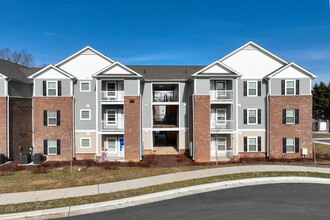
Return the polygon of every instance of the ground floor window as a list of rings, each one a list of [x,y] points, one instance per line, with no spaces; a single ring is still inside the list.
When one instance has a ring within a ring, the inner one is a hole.
[[[294,153],[295,151],[295,139],[293,138],[286,138],[286,152],[289,153]]]
[[[248,137],[248,149],[249,153],[250,151],[254,152],[252,151],[257,151],[257,138],[255,137]]]
[[[81,148],[90,148],[91,146],[91,139],[89,138],[81,138]]]
[[[51,155],[56,155],[57,153],[57,140],[48,140],[48,154]]]
[[[217,151],[225,151],[226,149],[226,138],[224,137],[218,137],[217,140]]]
[[[112,152],[113,153],[117,152],[116,142],[116,138],[107,138],[107,146],[108,152]]]

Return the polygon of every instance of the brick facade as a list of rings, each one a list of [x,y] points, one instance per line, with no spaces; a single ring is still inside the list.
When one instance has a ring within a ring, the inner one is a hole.
[[[72,110],[73,98],[71,97],[33,97],[33,119],[34,145],[33,143],[35,153],[44,153],[44,140],[54,140],[61,139],[61,150],[60,155],[47,155],[47,160],[61,160],[65,161],[69,160],[72,156],[73,136],[73,114]],[[60,110],[60,126],[44,126],[44,120],[43,111],[46,110]]]
[[[193,95],[194,111],[194,158],[196,162],[210,162],[210,96],[208,95]]]
[[[96,159],[95,155],[97,154],[93,153],[76,153],[75,159],[78,160],[92,160]]]
[[[9,110],[10,114],[9,119],[10,128],[9,129],[10,159],[13,160],[20,160],[20,154],[19,147],[22,146],[22,147],[27,146],[32,146],[32,98],[14,98],[10,97],[9,104]]]
[[[124,99],[124,135],[125,157],[125,161],[133,161],[137,162],[140,161],[140,145],[141,139],[140,141],[141,129],[140,117],[141,111],[140,113],[141,104],[140,106],[141,101],[141,97],[139,96],[125,96]]]
[[[7,156],[8,156],[7,147],[7,97],[0,97],[0,153],[4,154]]]
[[[302,158],[301,151],[302,148],[308,148],[308,154],[306,158],[313,158],[312,139],[312,95],[298,95],[296,96],[269,96],[269,144],[270,148],[269,157],[272,158]],[[299,124],[282,124],[282,114],[283,109],[299,109]],[[299,138],[299,153],[283,153],[283,145],[282,138],[295,138]]]

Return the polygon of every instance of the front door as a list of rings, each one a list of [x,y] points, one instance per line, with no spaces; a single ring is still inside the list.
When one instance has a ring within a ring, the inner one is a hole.
[[[125,139],[121,138],[119,140],[119,149],[118,156],[120,157],[124,157],[124,140]]]

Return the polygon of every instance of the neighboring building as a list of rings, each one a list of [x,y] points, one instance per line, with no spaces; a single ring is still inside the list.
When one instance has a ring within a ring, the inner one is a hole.
[[[32,90],[33,86],[31,81],[27,77],[39,69],[34,68],[30,68],[4,60],[0,60],[0,153],[5,154],[8,159],[13,160],[19,160],[19,147],[28,146],[32,146]]]
[[[308,158],[312,158],[312,109],[311,80],[316,76],[293,63],[288,63],[252,42],[249,43],[208,66],[147,66],[125,65],[114,61],[88,46],[55,65],[49,65],[29,77],[33,82],[33,144],[35,151],[44,153],[49,160],[68,160],[72,157],[79,159],[94,159],[104,157],[109,160],[130,161],[139,161],[144,154],[175,154],[189,152],[196,162],[205,162],[219,160],[236,160],[242,157],[301,158],[303,153]]]

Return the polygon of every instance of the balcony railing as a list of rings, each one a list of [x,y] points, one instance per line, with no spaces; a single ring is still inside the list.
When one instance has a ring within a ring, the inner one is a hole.
[[[101,101],[108,102],[119,102],[124,101],[124,91],[101,91]]]
[[[211,122],[211,130],[233,130],[233,120],[228,120],[218,121],[214,120],[212,121]]]
[[[123,131],[124,129],[124,120],[118,120],[114,123],[116,124],[112,124],[112,123],[108,121],[104,121],[100,122],[102,123],[102,131]]]
[[[165,118],[163,119],[155,119],[153,120],[153,124],[155,128],[174,128],[178,127],[177,124],[177,118]]]
[[[232,101],[233,99],[233,91],[231,90],[211,90],[210,93],[210,100],[217,101]]]
[[[178,100],[178,99],[177,95],[154,95],[153,101],[156,102],[177,102]]]

